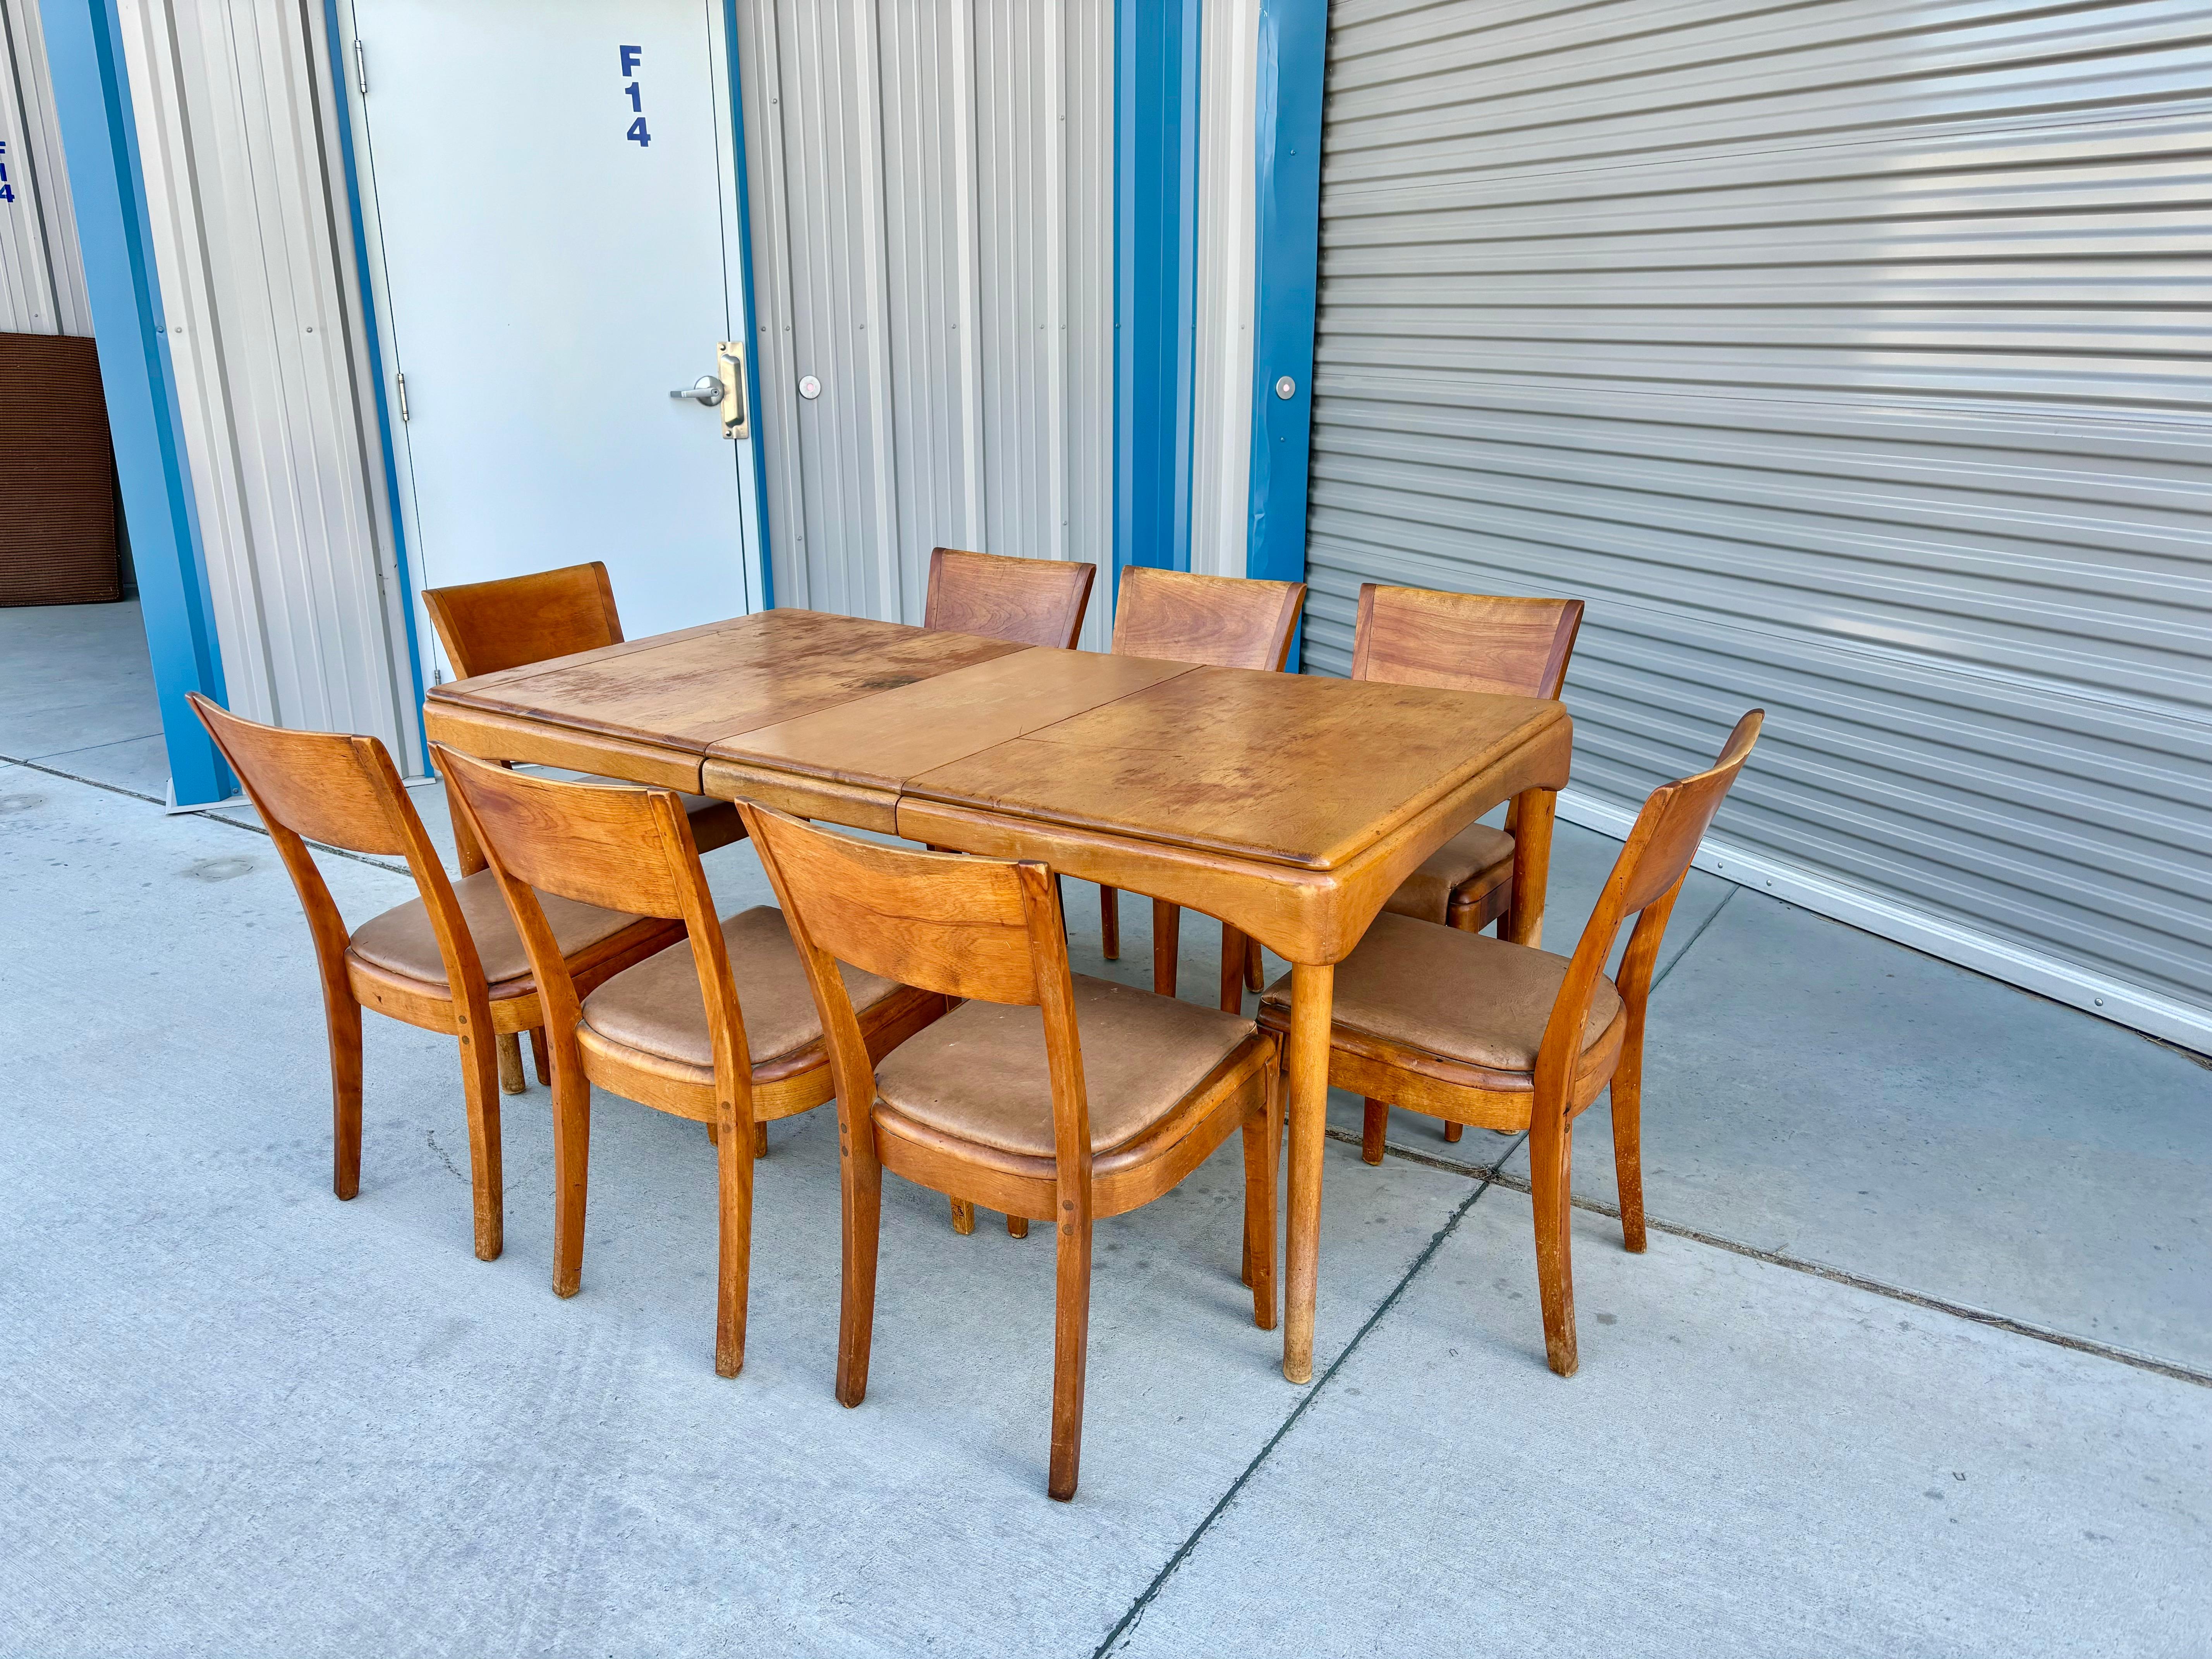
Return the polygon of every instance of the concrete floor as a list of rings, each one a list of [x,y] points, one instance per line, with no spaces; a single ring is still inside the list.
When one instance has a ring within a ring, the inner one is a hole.
[[[712,1373],[713,1159],[696,1127],[608,1097],[598,1103],[584,1292],[565,1304],[548,1290],[550,1143],[541,1089],[507,1103],[507,1247],[498,1263],[472,1260],[457,1073],[448,1042],[371,1019],[363,1186],[350,1205],[330,1196],[326,1075],[310,948],[283,868],[246,813],[162,817],[160,779],[102,754],[152,735],[125,607],[0,614],[0,1654],[1137,1653],[2212,1654],[2212,1073],[2190,1055],[1714,879],[1693,877],[1653,1005],[1645,1134],[1652,1249],[1631,1258],[1599,1208],[1578,1215],[1579,1376],[1545,1370],[1516,1143],[1398,1113],[1381,1169],[1328,1147],[1317,1382],[1292,1389],[1240,1302],[1233,1147],[1158,1205],[1101,1227],[1082,1493],[1067,1507],[1042,1498],[1050,1359],[1050,1241],[951,1234],[935,1197],[890,1182],[875,1365],[867,1403],[847,1413],[830,1397],[838,1260],[834,1123],[822,1112],[775,1127],[763,1170],[747,1370],[728,1382]],[[1562,827],[1547,933],[1570,943],[1603,877],[1612,844]],[[1144,982],[1146,907],[1127,902],[1123,963],[1098,961],[1091,890],[1070,884],[1079,967]],[[406,878],[372,860],[325,857],[334,894],[356,921],[410,896]],[[1604,1113],[1583,1119],[1577,1186],[1594,1206],[1612,1198]],[[740,847],[709,860],[726,908],[764,896],[757,863]],[[1212,984],[1211,925],[1185,927],[1186,984]]]

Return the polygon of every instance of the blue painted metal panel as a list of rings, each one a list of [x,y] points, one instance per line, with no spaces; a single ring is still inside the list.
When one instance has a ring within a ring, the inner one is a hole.
[[[1116,10],[1115,276],[1115,559],[1117,568],[1131,563],[1188,570],[1190,561],[1191,458],[1195,337],[1200,0],[1121,0]]]
[[[384,373],[349,112],[350,84],[342,52],[337,0],[325,0],[325,32],[351,229],[370,374],[374,383],[380,441],[393,544],[394,562],[400,575],[412,690],[410,699],[428,769],[428,735],[422,726],[422,704],[425,681],[417,640],[415,586],[405,538],[392,427]]]
[[[43,18],[126,522],[128,526],[175,799],[180,805],[211,804],[233,793],[231,776],[184,697],[193,690],[223,702],[223,680],[185,460],[115,0],[49,0]]]
[[[736,0],[725,0],[726,58],[729,77],[740,248],[742,289],[746,300],[746,384],[748,401],[748,428],[752,451],[757,538],[759,552],[761,609],[775,606],[773,565],[758,370],[762,329],[756,323],[759,312],[754,284],[748,169]]]
[[[1255,269],[1253,423],[1246,571],[1252,577],[1292,580],[1304,580],[1317,268],[1322,118],[1328,32],[1327,0],[1267,0],[1261,10],[1257,59],[1255,171]],[[1275,387],[1288,376],[1293,395],[1279,398]]]

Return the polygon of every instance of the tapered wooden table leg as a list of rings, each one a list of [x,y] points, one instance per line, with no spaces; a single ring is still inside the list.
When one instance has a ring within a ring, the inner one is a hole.
[[[1512,942],[1537,947],[1540,943],[1557,791],[1531,788],[1516,797],[1514,815],[1516,846],[1510,901],[1505,934]]]
[[[1294,964],[1289,1039],[1287,1127],[1289,1142],[1288,1237],[1283,1374],[1293,1383],[1306,1383],[1312,1376],[1320,1219],[1334,974],[1333,966]]]

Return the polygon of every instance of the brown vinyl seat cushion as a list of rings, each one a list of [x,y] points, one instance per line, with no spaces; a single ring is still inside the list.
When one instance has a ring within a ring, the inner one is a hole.
[[[1490,1071],[1533,1073],[1543,1032],[1570,964],[1569,957],[1461,930],[1387,913],[1377,916],[1359,945],[1335,968],[1333,1026]],[[1620,998],[1610,979],[1598,977],[1583,1040],[1585,1049],[1595,1043],[1622,1009]],[[1291,994],[1287,975],[1262,993],[1262,1018],[1272,1025],[1286,1025]]]
[[[1510,878],[1514,854],[1514,839],[1504,830],[1478,823],[1468,827],[1434,853],[1399,888],[1384,907],[1388,912],[1445,924],[1453,893],[1472,881],[1477,892],[1485,892]]]
[[[877,1066],[878,1095],[900,1115],[929,1127],[1001,1152],[1048,1159],[1054,1156],[1053,1104],[1041,1009],[968,1001],[902,1045]],[[1074,1006],[1094,1156],[1127,1145],[1169,1116],[1211,1071],[1255,1031],[1255,1021],[1079,974],[1073,976]]]
[[[351,937],[352,953],[375,967],[440,986],[447,985],[447,974],[424,905],[419,898],[382,913],[357,929]],[[494,874],[487,869],[453,883],[454,891],[489,986],[527,978],[531,972],[526,951]],[[549,925],[565,957],[573,957],[640,921],[640,917],[540,893],[539,899]]]
[[[617,975],[583,1001],[583,1023],[611,1042],[708,1070],[714,1066],[711,1037],[691,945],[686,938]],[[752,1064],[757,1068],[820,1041],[822,1028],[803,967],[780,908],[761,905],[723,919],[722,932]],[[856,1013],[863,1015],[901,989],[897,982],[840,964]]]

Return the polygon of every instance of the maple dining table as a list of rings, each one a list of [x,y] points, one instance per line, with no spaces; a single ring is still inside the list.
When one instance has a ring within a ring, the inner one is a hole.
[[[1442,844],[1501,801],[1517,802],[1510,937],[1540,941],[1555,793],[1568,779],[1572,723],[1553,700],[1212,666],[1042,647],[789,608],[763,612],[437,685],[423,707],[429,738],[487,759],[546,765],[778,808],[802,817],[982,855],[1041,860],[1064,874],[1172,902],[1253,937],[1292,965],[1292,1006],[1287,1046],[1289,1173],[1283,1373],[1300,1384],[1312,1374],[1334,965],[1348,954],[1397,886]]]

